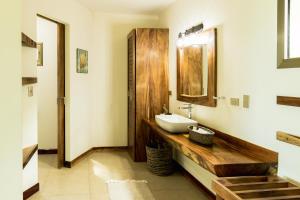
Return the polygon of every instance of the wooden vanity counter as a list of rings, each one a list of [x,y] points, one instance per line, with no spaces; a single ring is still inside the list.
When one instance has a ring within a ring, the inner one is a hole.
[[[278,155],[277,153],[229,135],[207,127],[215,132],[215,135],[212,146],[203,146],[193,142],[188,139],[188,134],[172,134],[160,128],[154,121],[144,120],[147,128],[151,135],[162,139],[167,142],[202,167],[219,177],[242,176],[246,176],[263,175],[272,173],[273,174],[277,173]]]

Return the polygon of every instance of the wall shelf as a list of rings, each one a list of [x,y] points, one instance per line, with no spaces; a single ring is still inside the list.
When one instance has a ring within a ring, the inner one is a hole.
[[[277,104],[281,105],[292,106],[300,107],[300,98],[298,97],[293,97],[281,96],[277,96]]]
[[[33,84],[37,83],[37,77],[22,77],[22,83],[23,87],[25,85]]]
[[[287,133],[280,131],[278,131],[277,134],[277,140],[287,143],[298,146],[300,146],[300,137],[298,136],[297,136]]]
[[[35,48],[37,47],[37,43],[28,36],[26,34],[22,33],[21,36],[22,34],[22,46],[26,47]]]
[[[33,156],[34,154],[38,149],[38,145],[37,144],[29,147],[24,148],[23,151],[23,170],[25,167]]]

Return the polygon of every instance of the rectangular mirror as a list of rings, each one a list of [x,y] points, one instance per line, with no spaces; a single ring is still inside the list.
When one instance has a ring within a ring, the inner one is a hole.
[[[278,0],[278,43],[277,48],[278,54],[278,68],[293,68],[300,67],[300,28],[299,24],[300,18],[300,14],[299,10],[300,6],[300,0]]]
[[[214,107],[216,106],[216,101],[214,98],[216,95],[216,33],[217,35],[216,29],[211,29],[206,31],[195,33],[191,35],[181,38],[180,45],[177,46],[177,100],[202,105]]]
[[[179,49],[179,65],[180,77],[179,75],[180,81],[179,90],[180,96],[193,97],[201,97],[207,95],[207,80],[208,74],[207,53],[207,49],[206,45],[190,45],[192,46],[187,46]]]

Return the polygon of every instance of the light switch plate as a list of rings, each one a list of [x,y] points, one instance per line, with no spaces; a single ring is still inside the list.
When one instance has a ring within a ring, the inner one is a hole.
[[[230,104],[233,106],[239,106],[239,98],[230,98]]]
[[[243,95],[243,107],[245,108],[249,108],[250,104],[250,96],[248,95]]]
[[[28,97],[32,97],[33,95],[33,86],[29,86],[28,89]]]

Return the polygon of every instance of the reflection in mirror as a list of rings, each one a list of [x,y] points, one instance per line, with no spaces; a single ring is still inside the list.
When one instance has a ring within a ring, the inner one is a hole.
[[[293,68],[300,67],[300,36],[299,38],[300,32],[300,28],[299,24],[300,18],[300,14],[299,10],[300,6],[300,0],[278,0],[278,17],[277,21],[278,25],[277,32],[278,30],[277,38],[278,42],[277,47],[277,56],[278,68]]]
[[[177,100],[185,102],[214,107],[216,106],[216,101],[213,97],[217,96],[216,81],[216,76],[217,60],[216,56],[217,52],[217,43],[216,39],[217,31],[216,29],[211,29],[204,31],[199,31],[188,34],[179,34],[179,38],[177,42]]]
[[[300,57],[300,28],[299,24],[300,18],[300,1],[298,0],[286,0],[285,3],[285,21],[286,19],[285,28],[285,58],[295,58]]]
[[[179,77],[182,84],[180,85],[179,92],[181,96],[192,97],[196,97],[207,96],[208,67],[207,56],[207,45],[203,44],[204,45],[192,45],[183,47],[179,49],[179,63],[181,76]]]

